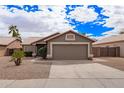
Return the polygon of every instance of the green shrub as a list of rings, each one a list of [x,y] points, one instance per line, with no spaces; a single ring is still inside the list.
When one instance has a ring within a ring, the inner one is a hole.
[[[24,51],[20,50],[18,50],[14,51],[14,53],[12,54],[12,58],[11,61],[14,61],[17,67],[18,66],[21,64],[22,60],[22,59],[25,55]]]
[[[32,57],[32,52],[30,51],[26,52],[25,51],[25,56],[28,57]]]
[[[47,46],[43,46],[45,47],[41,47],[38,51],[38,52],[43,59],[46,59],[47,55]]]

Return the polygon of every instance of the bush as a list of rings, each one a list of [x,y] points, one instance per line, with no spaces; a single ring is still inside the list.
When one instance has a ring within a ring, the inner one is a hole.
[[[47,46],[45,46],[41,48],[38,50],[38,52],[43,59],[46,59],[47,55]]]
[[[30,51],[26,52],[25,51],[25,56],[28,57],[32,57],[32,52]]]
[[[22,59],[25,55],[24,51],[20,50],[18,50],[14,51],[14,53],[12,55],[12,60],[10,61],[14,61],[17,67],[18,66],[21,64],[22,60]]]

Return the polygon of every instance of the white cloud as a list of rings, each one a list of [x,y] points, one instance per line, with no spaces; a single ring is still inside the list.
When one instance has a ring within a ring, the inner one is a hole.
[[[30,12],[29,13],[23,10],[19,10],[15,8],[11,9],[14,13],[8,11],[5,7],[1,6],[0,7],[0,12],[1,10],[0,17],[0,36],[7,36],[8,34],[8,26],[12,24],[15,25],[17,25],[23,37],[24,35],[25,37],[32,36],[41,36],[50,34],[56,32],[61,32],[66,31],[70,29],[73,29],[73,27],[69,25],[68,21],[64,18],[67,16],[65,12],[65,6],[42,6],[44,5],[38,7],[43,11],[34,12],[36,13]],[[101,34],[104,36],[97,37],[96,37],[91,34],[87,34],[91,37],[98,38],[102,38],[105,36],[108,36],[116,34],[121,30],[124,28],[124,6],[101,6],[104,8],[105,12],[103,10],[103,14],[110,17],[109,19],[106,19],[106,23],[104,26],[110,27],[114,27],[115,29],[111,31],[108,31]],[[84,22],[88,22],[96,20],[98,15],[92,8],[87,8],[87,6],[83,6],[85,7],[76,7],[74,11],[71,11],[69,17],[72,18],[76,19],[77,21]],[[52,12],[49,11],[48,8],[52,8]],[[6,9],[3,9],[4,8]],[[100,22],[99,23],[100,25]]]
[[[10,12],[6,9],[1,9],[5,7],[0,6],[0,12],[1,10],[0,19],[0,35],[8,35],[8,26],[14,24],[12,25],[17,25],[17,27],[18,27],[20,31],[22,36],[33,36],[31,35],[38,36],[45,35],[56,32],[61,31],[61,32],[64,31],[71,29],[72,29],[72,28],[65,19],[64,19],[66,15],[64,11],[65,11],[64,8],[66,6],[40,6],[40,8],[44,11],[40,11],[33,13],[34,12],[29,12],[29,13],[25,11],[16,9],[12,9],[14,13]],[[48,11],[48,7],[52,8],[53,11],[52,12]],[[4,33],[2,32],[3,30],[4,32]]]
[[[95,9],[87,8],[87,6],[82,6],[84,7],[77,7],[74,11],[70,12],[70,17],[76,19],[74,20],[78,21],[86,23],[84,22],[90,22],[96,20],[98,15],[94,10]]]
[[[117,34],[121,31],[124,30],[124,6],[112,6],[108,5],[110,6],[101,6],[103,7],[105,11],[104,10],[103,14],[110,17],[107,19],[106,20],[106,24],[104,26],[110,27],[114,27],[114,30],[109,31],[102,33],[103,35],[108,36]]]

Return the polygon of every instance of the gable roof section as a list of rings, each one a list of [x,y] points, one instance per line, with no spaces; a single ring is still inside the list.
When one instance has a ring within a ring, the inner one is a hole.
[[[58,31],[57,33],[55,33],[51,35],[50,35],[38,40],[31,43],[32,44],[36,43],[40,41],[45,41],[45,40],[53,37],[60,34]]]
[[[30,37],[28,38],[24,38],[22,42],[22,45],[31,45],[32,42],[35,42],[43,38],[44,37]]]
[[[120,34],[118,35],[110,36],[97,41],[94,43],[93,44],[93,45],[97,45],[109,43],[112,43],[124,41],[124,34]]]
[[[10,37],[0,37],[0,45],[5,45],[5,46],[10,44],[12,42],[18,39]]]
[[[65,32],[52,37],[45,40],[43,41],[49,41],[58,37],[65,34],[70,32],[78,35],[83,38],[85,38],[93,42],[95,41],[91,39],[84,35],[82,35],[74,31],[70,30]]]
[[[15,39],[15,40],[8,44],[7,47],[9,49],[17,49],[22,48],[21,41],[19,39]]]

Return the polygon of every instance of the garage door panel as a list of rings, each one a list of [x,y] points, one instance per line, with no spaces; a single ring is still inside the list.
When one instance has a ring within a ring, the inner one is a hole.
[[[53,59],[59,59],[63,60],[61,59],[66,60],[70,60],[68,59],[72,60],[87,59],[88,58],[88,54],[87,51],[88,53],[88,48],[87,47],[89,46],[85,45],[66,45],[68,44],[64,45],[65,44],[58,45],[54,44],[56,45],[53,45]]]

